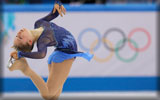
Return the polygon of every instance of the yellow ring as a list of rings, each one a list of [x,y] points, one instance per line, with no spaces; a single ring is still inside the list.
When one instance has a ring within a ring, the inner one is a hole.
[[[106,62],[110,60],[114,54],[114,50],[113,52],[112,50],[106,58],[98,58],[95,54],[93,58],[93,59],[97,61],[97,62],[101,62],[102,63]],[[95,40],[91,45],[90,49],[90,53],[93,54],[94,54],[93,50],[98,42],[98,40]],[[113,47],[112,43],[108,40],[106,39],[102,39],[102,43],[103,42],[107,43],[110,47]]]

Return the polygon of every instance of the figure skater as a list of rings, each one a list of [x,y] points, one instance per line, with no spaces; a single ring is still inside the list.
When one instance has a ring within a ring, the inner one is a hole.
[[[34,26],[34,30],[29,30],[24,28],[19,31],[16,36],[14,40],[14,43],[13,47],[17,50],[13,52],[12,51],[11,55],[15,60],[13,64],[9,68],[10,71],[16,70],[20,70],[23,74],[29,77],[33,82],[39,91],[42,97],[46,100],[56,100],[59,96],[61,94],[64,83],[66,80],[70,71],[72,65],[76,57],[82,57],[88,60],[89,62],[93,57],[93,55],[88,53],[78,52],[77,49],[77,45],[75,40],[71,33],[64,28],[61,27],[51,22],[50,21],[56,18],[59,14],[62,16],[66,13],[66,11],[64,7],[60,1],[59,0],[55,0],[54,8],[52,10],[48,15],[36,21]],[[48,46],[53,46],[56,48],[55,49],[48,59],[48,64],[49,74],[47,82],[45,84],[45,81],[30,68],[25,58],[24,57],[36,59],[40,59],[45,57],[47,52],[47,47],[50,47]],[[33,48],[35,42],[37,42],[37,51],[35,52],[31,52]]]

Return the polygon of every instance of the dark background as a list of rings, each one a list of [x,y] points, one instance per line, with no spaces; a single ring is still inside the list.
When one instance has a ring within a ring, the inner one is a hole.
[[[60,1],[64,4],[100,4],[115,3],[156,3],[160,2],[160,0],[62,0]],[[54,0],[2,0],[3,4],[49,4],[54,3]]]

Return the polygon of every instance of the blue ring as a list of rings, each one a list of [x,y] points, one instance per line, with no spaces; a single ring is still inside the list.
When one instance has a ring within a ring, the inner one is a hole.
[[[81,32],[80,33],[78,37],[78,41],[79,45],[81,48],[82,49],[86,51],[90,51],[90,49],[85,47],[84,45],[83,47],[81,40],[82,40],[82,36],[87,32],[90,31],[96,34],[98,38],[98,44],[94,47],[96,48],[93,48],[94,51],[98,49],[100,47],[101,41],[101,36],[99,32],[95,29],[91,28],[86,28],[88,29],[85,29]],[[89,36],[88,39],[90,39]]]

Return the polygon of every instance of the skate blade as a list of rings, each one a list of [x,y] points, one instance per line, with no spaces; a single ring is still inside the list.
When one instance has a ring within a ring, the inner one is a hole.
[[[11,56],[8,62],[7,68],[10,68],[13,64],[15,61],[16,60],[12,57]]]

